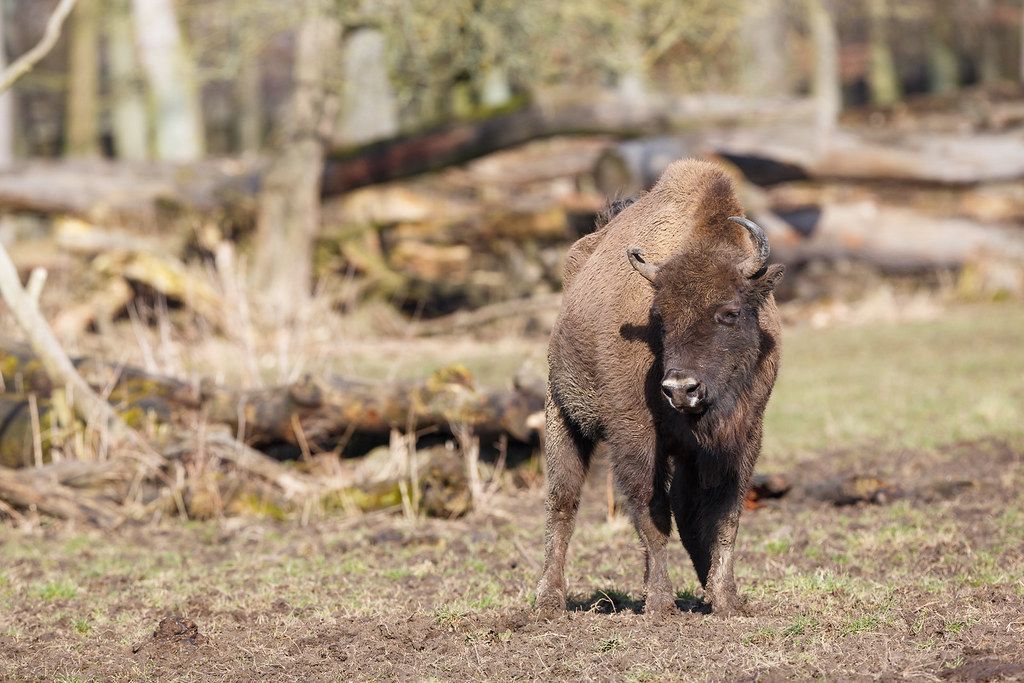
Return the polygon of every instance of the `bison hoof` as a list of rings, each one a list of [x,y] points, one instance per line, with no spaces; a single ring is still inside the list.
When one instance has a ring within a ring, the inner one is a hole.
[[[668,615],[675,614],[677,610],[675,602],[671,594],[665,593],[659,593],[648,596],[644,605],[644,614],[649,615]]]
[[[549,590],[538,593],[536,604],[536,611],[539,618],[543,620],[550,620],[556,618],[565,612],[566,608],[566,600],[565,593],[557,590]]]
[[[750,616],[752,612],[746,599],[742,598],[735,594],[718,597],[712,600],[712,607],[713,613],[719,616]]]

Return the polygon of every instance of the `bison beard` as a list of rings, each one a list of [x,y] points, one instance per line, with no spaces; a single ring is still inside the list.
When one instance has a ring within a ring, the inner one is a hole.
[[[675,612],[674,595],[668,578],[666,545],[673,519],[714,612],[729,613],[745,609],[733,579],[733,551],[741,507],[761,445],[763,413],[777,375],[779,324],[772,291],[784,269],[767,265],[768,243],[759,227],[743,217],[731,181],[720,169],[706,162],[686,161],[672,165],[653,189],[635,201],[609,208],[607,224],[578,241],[567,254],[564,301],[549,344],[549,394],[546,411],[546,450],[548,482],[545,566],[538,588],[537,606],[548,617],[565,608],[564,561],[590,459],[597,442],[607,442],[612,468],[645,551],[645,612]],[[662,255],[660,265],[645,254]]]

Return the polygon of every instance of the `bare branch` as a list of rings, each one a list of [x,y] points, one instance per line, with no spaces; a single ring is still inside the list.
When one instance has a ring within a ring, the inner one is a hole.
[[[154,452],[140,435],[125,424],[110,405],[91,388],[78,372],[60,345],[36,304],[22,286],[17,270],[5,249],[0,245],[0,294],[25,334],[30,346],[42,364],[54,385],[69,387],[73,395],[76,411],[87,423],[99,417],[100,424],[116,439],[133,446],[136,451],[133,455],[151,467],[158,467],[162,462],[162,458]]]
[[[47,22],[43,36],[37,45],[24,54],[0,74],[0,94],[9,89],[16,81],[34,68],[36,64],[48,54],[59,39],[64,21],[70,13],[76,4],[77,0],[61,0],[54,12]]]

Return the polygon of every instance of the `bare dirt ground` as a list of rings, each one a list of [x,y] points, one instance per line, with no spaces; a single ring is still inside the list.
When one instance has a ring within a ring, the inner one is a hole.
[[[9,529],[0,531],[4,559],[0,582],[0,671],[10,680],[117,680],[668,679],[895,678],[987,680],[1024,678],[1024,442],[987,439],[926,451],[850,450],[826,453],[790,473],[798,487],[791,495],[745,514],[740,539],[739,580],[754,609],[754,616],[723,618],[707,614],[682,547],[673,549],[679,613],[668,620],[643,617],[641,553],[626,519],[606,520],[603,473],[595,471],[570,556],[570,612],[554,622],[536,621],[529,608],[542,546],[542,498],[539,489],[501,497],[489,511],[455,522],[409,522],[392,516],[320,521],[310,526],[236,519],[124,529],[112,537],[51,525],[32,535]],[[845,474],[867,471],[900,486],[906,495],[888,504],[836,507],[807,495],[807,485]]]

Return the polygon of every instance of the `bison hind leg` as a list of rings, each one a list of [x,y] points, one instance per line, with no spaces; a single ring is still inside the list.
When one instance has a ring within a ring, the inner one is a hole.
[[[655,447],[625,440],[611,444],[611,459],[618,487],[625,497],[631,518],[645,553],[645,614],[671,614],[676,612],[675,598],[667,570],[667,543],[671,530],[671,513],[666,482],[667,473],[666,463],[658,455]]]
[[[537,608],[542,617],[552,617],[565,610],[566,600],[564,569],[568,545],[573,532],[581,495],[595,442],[583,434],[569,419],[549,394],[546,406],[545,452],[547,484],[545,538],[545,557],[543,571],[537,590]]]

